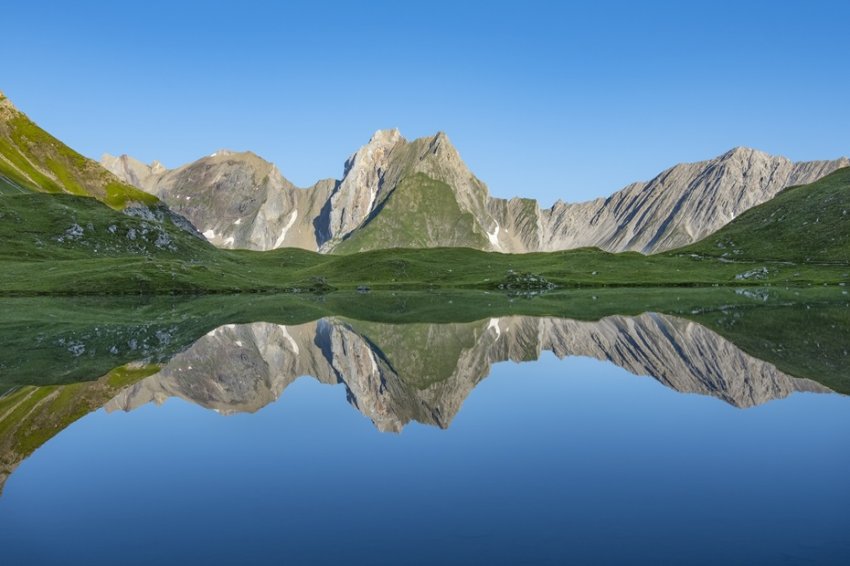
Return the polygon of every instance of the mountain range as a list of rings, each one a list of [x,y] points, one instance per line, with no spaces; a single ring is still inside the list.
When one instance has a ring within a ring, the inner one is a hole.
[[[392,247],[468,247],[482,250],[519,253],[595,247],[612,252],[632,251],[655,253],[687,245],[705,238],[750,208],[770,200],[786,187],[810,183],[850,163],[846,157],[830,161],[795,162],[741,146],[710,160],[674,165],[649,181],[633,183],[607,197],[579,203],[557,202],[547,210],[529,198],[502,199],[490,196],[486,185],[470,171],[445,133],[407,142],[396,129],[379,131],[346,161],[341,179],[324,179],[307,188],[294,187],[275,166],[250,152],[219,151],[177,169],[168,169],[158,162],[146,165],[126,155],[118,157],[103,155],[102,165],[127,183],[159,197],[175,211],[189,219],[216,247],[261,250],[295,247],[322,252],[353,252]]]
[[[100,167],[41,129],[0,93],[0,194],[43,192],[91,196],[114,208],[148,216],[144,209],[156,211],[154,216],[196,234],[184,217],[218,248],[264,250],[291,247],[326,253],[346,253],[388,248],[468,247],[485,251],[520,253],[595,247],[611,252],[634,251],[649,254],[674,249],[702,240],[748,210],[770,200],[787,187],[811,183],[850,164],[847,158],[796,163],[752,149],[736,148],[708,161],[675,165],[647,182],[633,183],[607,197],[580,203],[557,202],[546,210],[529,198],[502,199],[490,196],[486,185],[470,171],[445,133],[407,142],[396,129],[379,131],[346,161],[341,179],[324,179],[307,188],[298,188],[285,178],[275,165],[250,152],[219,151],[176,169],[168,169],[158,162],[144,164],[128,156],[103,156]]]

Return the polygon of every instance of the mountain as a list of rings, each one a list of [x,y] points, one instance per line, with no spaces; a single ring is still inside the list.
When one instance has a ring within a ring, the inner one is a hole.
[[[751,149],[736,148],[712,160],[676,165],[649,181],[632,184],[608,197],[581,203],[558,202],[543,210],[534,199],[490,197],[486,185],[472,174],[445,133],[408,142],[397,130],[377,131],[367,144],[347,159],[341,180],[323,180],[302,190],[285,179],[275,167],[252,153],[221,151],[172,171],[155,162],[148,166],[128,157],[103,156],[102,164],[120,178],[163,199],[173,209],[189,218],[218,247],[263,250],[291,246],[324,252],[347,253],[389,247],[431,247],[462,246],[485,250],[517,253],[595,247],[611,252],[632,251],[655,253],[693,243],[713,233],[746,210],[767,201],[788,186],[809,183],[850,164],[848,158],[799,163]]]
[[[369,232],[385,235],[389,227],[414,228],[414,232],[400,234],[396,243],[403,246],[429,247],[433,245],[473,247],[483,249],[487,247],[486,227],[495,223],[487,218],[487,188],[469,172],[445,134],[408,142],[395,130],[376,132],[367,145],[347,159],[342,180],[323,180],[306,189],[299,189],[281,175],[277,167],[252,153],[223,150],[174,170],[166,170],[156,163],[145,165],[127,156],[115,157],[104,155],[102,164],[121,178],[161,198],[174,210],[190,219],[212,243],[221,247],[266,250],[281,247],[300,247],[310,250],[331,251],[344,241],[357,239],[358,231],[380,216],[379,226]],[[371,249],[388,246],[379,243],[360,247]],[[356,251],[353,242],[346,246]]]
[[[221,150],[188,165],[169,171],[157,163],[146,165],[126,156],[115,158],[104,156],[102,164],[121,178],[162,199],[173,210],[190,219],[210,242],[220,247],[265,250],[281,247],[317,248],[312,221],[319,216],[333,189],[334,182],[319,182],[309,190],[299,190],[282,176],[276,167],[250,152],[236,152]]]
[[[447,428],[474,387],[490,373],[492,364],[509,360],[517,362],[536,360],[547,349],[559,357],[587,356],[613,363],[636,375],[648,375],[677,391],[714,396],[738,407],[749,407],[786,396],[795,391],[829,392],[815,381],[787,376],[771,364],[749,356],[730,342],[699,324],[667,315],[645,314],[635,317],[611,316],[596,322],[514,316],[463,323],[438,324],[420,323],[398,325],[348,320],[334,317],[298,325],[259,323],[220,326],[174,357],[161,371],[126,388],[105,406],[107,410],[130,410],[153,401],[159,403],[176,396],[224,414],[254,412],[278,399],[287,386],[302,375],[309,375],[326,384],[344,384],[349,402],[383,431],[399,431],[411,421]]]
[[[696,254],[702,256],[713,256],[728,260],[744,261],[753,259],[804,262],[821,262],[850,264],[850,168],[843,168],[809,185],[788,188],[769,201],[748,210],[718,231],[702,241],[678,251],[684,254]]]
[[[159,201],[146,192],[118,179],[95,162],[79,154],[40,128],[14,106],[8,98],[0,92],[0,194],[14,194],[32,191],[54,193],[69,193],[75,195],[93,197],[114,208],[120,209],[142,205],[156,205]]]
[[[27,274],[30,285],[50,272],[68,282],[85,277],[82,261],[107,258],[137,261],[141,258],[177,258],[197,260],[202,255],[216,252],[185,218],[174,213],[156,197],[122,181],[95,162],[82,156],[40,128],[0,93],[0,239],[3,243],[0,256],[7,263],[2,271],[5,276],[19,271],[14,267],[43,260],[66,260],[67,272],[60,273],[55,267],[32,263]],[[98,271],[109,273],[115,266],[100,265]],[[41,272],[34,278],[29,271]],[[136,273],[143,280],[141,268]]]

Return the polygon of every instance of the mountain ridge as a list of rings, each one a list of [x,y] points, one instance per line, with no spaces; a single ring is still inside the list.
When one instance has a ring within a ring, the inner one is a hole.
[[[387,245],[374,240],[359,243],[358,232],[386,212],[382,207],[403,181],[419,174],[451,188],[454,204],[431,211],[429,234],[420,232],[393,238],[392,245],[407,247],[465,246],[490,251],[517,253],[596,247],[610,252],[631,251],[655,253],[690,244],[711,234],[748,209],[769,200],[786,187],[812,182],[850,163],[846,157],[826,161],[796,162],[746,147],[736,147],[712,159],[674,165],[647,181],[632,183],[609,196],[575,203],[558,200],[549,208],[541,208],[535,199],[516,197],[508,199],[490,196],[487,186],[469,170],[445,132],[409,141],[396,129],[378,131],[345,161],[342,179],[320,181],[310,187],[297,188],[282,175],[273,164],[250,152],[216,153],[169,171],[156,162],[147,166],[126,155],[115,157],[105,154],[100,163],[122,179],[158,196],[192,220],[218,246],[263,250],[292,246],[325,253],[365,251]],[[473,221],[463,242],[440,234],[455,234],[453,225],[441,221],[440,214],[458,215],[471,213]],[[197,196],[183,194],[188,188],[207,199],[216,189],[228,195],[213,198],[212,210],[203,211],[187,203]],[[248,181],[264,171],[274,179],[268,191],[258,201],[256,184]],[[405,201],[384,224],[397,227],[411,223],[409,216],[399,211],[414,205]],[[213,181],[202,171],[214,169]]]
[[[41,128],[15,106],[4,94],[0,91],[0,194],[32,191],[54,193],[67,193],[95,198],[116,209],[159,205],[159,201],[148,193],[122,180],[98,164],[75,151]]]

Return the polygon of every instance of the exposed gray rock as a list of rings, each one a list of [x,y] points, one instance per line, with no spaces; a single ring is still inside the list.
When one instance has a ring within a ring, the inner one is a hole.
[[[126,156],[117,157],[104,156],[102,163],[119,177],[159,197],[175,212],[187,218],[214,245],[226,248],[242,248],[264,250],[285,247],[317,248],[314,223],[336,184],[332,181],[321,181],[308,190],[298,189],[282,176],[274,165],[249,152],[235,152],[221,150],[209,156],[175,170],[167,170],[155,163],[148,166]]]
[[[841,167],[850,166],[850,160],[843,158],[832,161],[794,163],[783,157],[772,156],[754,149],[736,148],[712,160],[678,165],[665,171],[647,183],[634,183],[607,198],[576,204],[557,203],[550,209],[542,211],[543,236],[540,248],[544,251],[594,246],[610,251],[635,251],[650,253],[672,249],[700,240],[719,229],[745,211],[772,198],[787,186],[811,183]]]
[[[751,149],[737,148],[709,161],[676,165],[649,181],[631,184],[607,198],[570,204],[560,201],[548,209],[541,209],[535,200],[490,198],[487,187],[470,172],[445,133],[408,142],[397,130],[376,131],[368,143],[347,159],[341,181],[324,180],[307,189],[296,188],[270,163],[249,152],[238,153],[222,150],[179,169],[167,170],[157,162],[147,166],[127,156],[103,156],[102,164],[122,179],[156,195],[197,226],[212,243],[220,247],[265,250],[288,246],[331,253],[337,245],[382,212],[382,206],[403,179],[419,172],[449,185],[460,210],[473,218],[473,233],[461,244],[493,251],[515,252],[552,251],[594,246],[609,251],[659,252],[695,242],[711,234],[748,209],[766,201],[788,186],[813,182],[840,167],[850,166],[850,159],[798,163]],[[411,246],[459,245],[439,230],[408,241]]]

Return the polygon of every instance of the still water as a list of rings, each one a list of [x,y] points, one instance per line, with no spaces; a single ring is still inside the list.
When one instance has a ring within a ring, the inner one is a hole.
[[[826,328],[838,342],[810,335],[791,343],[766,331],[760,341],[725,329],[746,326],[749,314],[725,313],[710,319],[648,313],[586,321],[552,317],[502,316],[455,323],[412,322],[393,324],[332,316],[291,324],[248,322],[219,325],[158,357],[151,352],[96,379],[58,385],[10,383],[27,369],[17,362],[4,364],[8,391],[0,401],[0,445],[5,483],[0,500],[0,542],[4,564],[627,564],[840,564],[850,558],[850,447],[850,398],[841,393],[846,375],[846,327]],[[61,344],[74,360],[110,351],[108,343],[86,343],[68,335]],[[54,357],[56,375],[68,372],[66,354],[35,348],[29,354]],[[166,344],[181,335],[177,324],[151,330]],[[815,351],[832,358],[805,364],[794,356]],[[56,337],[41,329],[42,343],[58,344]]]

